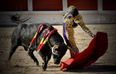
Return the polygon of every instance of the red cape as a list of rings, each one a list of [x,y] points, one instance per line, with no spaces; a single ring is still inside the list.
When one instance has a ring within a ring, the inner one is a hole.
[[[64,62],[62,62],[60,63],[61,67],[60,70],[63,70],[65,68],[70,68],[75,67],[80,68],[88,66],[95,62],[97,59],[105,53],[108,47],[108,42],[107,33],[99,32],[97,32],[96,37],[93,39],[92,40],[89,45],[84,51],[77,54],[70,58]]]

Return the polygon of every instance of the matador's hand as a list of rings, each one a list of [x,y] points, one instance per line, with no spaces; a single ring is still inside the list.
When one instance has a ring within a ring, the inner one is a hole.
[[[93,34],[91,36],[92,38],[96,38],[94,37],[97,35]]]

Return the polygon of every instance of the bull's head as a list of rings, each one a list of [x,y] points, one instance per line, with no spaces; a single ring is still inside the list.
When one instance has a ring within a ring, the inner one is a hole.
[[[63,57],[67,50],[68,49],[73,53],[74,53],[73,49],[70,47],[64,44],[59,44],[61,45],[56,45],[53,47],[52,48],[53,57],[54,61],[55,64],[59,64],[62,57]]]

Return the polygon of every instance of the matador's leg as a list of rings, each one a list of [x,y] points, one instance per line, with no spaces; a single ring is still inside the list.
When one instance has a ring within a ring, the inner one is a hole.
[[[78,48],[77,47],[75,42],[74,31],[72,28],[68,28],[70,29],[66,29],[67,31],[69,41],[71,45],[74,50],[74,51],[79,52]]]

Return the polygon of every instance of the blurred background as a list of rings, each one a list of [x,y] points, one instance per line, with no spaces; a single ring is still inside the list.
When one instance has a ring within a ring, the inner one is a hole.
[[[71,6],[69,5],[74,5],[79,11],[79,12],[83,17],[85,23],[88,24],[110,24],[108,23],[112,24],[116,23],[116,0],[0,0],[0,25],[16,25],[16,19],[11,19],[13,15],[14,17],[18,16],[18,20],[19,20],[22,22],[19,23],[25,23],[23,22],[22,21],[25,21],[27,23],[42,23],[57,24],[61,24],[63,23],[62,18],[66,11],[67,7]]]

